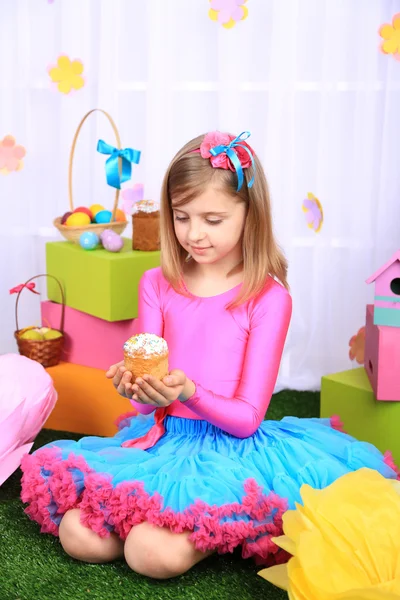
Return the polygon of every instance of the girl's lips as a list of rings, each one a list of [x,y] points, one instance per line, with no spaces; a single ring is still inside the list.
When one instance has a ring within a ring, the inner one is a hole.
[[[195,253],[202,254],[211,247],[197,247],[191,246],[191,250],[195,252]]]

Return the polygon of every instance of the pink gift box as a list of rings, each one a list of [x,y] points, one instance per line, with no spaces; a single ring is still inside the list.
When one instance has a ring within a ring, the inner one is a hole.
[[[84,366],[106,370],[112,365],[123,360],[123,344],[133,333],[133,327],[134,319],[111,322],[92,316],[65,305],[65,321],[64,326],[65,344],[62,356],[62,361]],[[41,302],[42,325],[59,330],[61,314],[61,305],[50,301]]]

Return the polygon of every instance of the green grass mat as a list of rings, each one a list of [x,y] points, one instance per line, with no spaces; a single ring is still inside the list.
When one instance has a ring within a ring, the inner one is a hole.
[[[132,572],[123,561],[102,565],[89,565],[72,560],[63,552],[58,539],[50,535],[40,534],[38,525],[30,521],[23,511],[23,506],[19,498],[21,474],[19,470],[0,487],[0,600],[184,600],[279,600],[287,598],[287,594],[270,585],[256,574],[260,567],[256,567],[252,560],[241,560],[239,551],[229,555],[213,556],[197,565],[188,573],[178,578],[165,581],[151,580]],[[313,417],[319,415],[319,393],[283,391],[273,397],[268,413],[269,419],[279,419],[286,415]],[[36,439],[34,450],[51,441],[63,438],[78,439],[82,436],[69,433],[43,430]]]

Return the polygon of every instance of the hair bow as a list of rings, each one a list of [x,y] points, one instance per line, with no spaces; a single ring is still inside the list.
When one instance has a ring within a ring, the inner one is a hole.
[[[10,294],[19,293],[26,287],[28,289],[32,292],[39,295],[41,294],[35,290],[35,282],[31,282],[27,284],[21,284],[10,289],[9,292]]]
[[[227,145],[222,144],[209,149],[209,151],[214,157],[222,153],[226,153],[237,173],[238,181],[237,191],[240,191],[243,184],[244,177],[243,174],[243,169],[239,158],[234,149],[236,147],[240,147],[247,152],[252,161],[253,175],[252,179],[248,182],[248,187],[251,188],[254,182],[254,177],[255,167],[253,155],[247,146],[243,142],[250,136],[250,132],[243,132]]]
[[[120,149],[116,148],[108,144],[102,140],[98,140],[97,151],[103,154],[108,154],[110,155],[105,164],[107,183],[112,187],[120,189],[122,184],[131,178],[131,163],[139,164],[141,152],[132,148]],[[121,160],[121,175],[119,171],[119,157]]]

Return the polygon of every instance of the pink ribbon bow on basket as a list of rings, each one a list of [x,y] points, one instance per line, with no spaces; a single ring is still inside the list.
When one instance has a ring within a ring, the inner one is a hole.
[[[31,282],[27,284],[21,284],[9,290],[9,293],[12,294],[21,292],[24,287],[25,287],[34,293],[40,295],[40,293],[36,291],[35,290],[35,283],[33,282]]]

